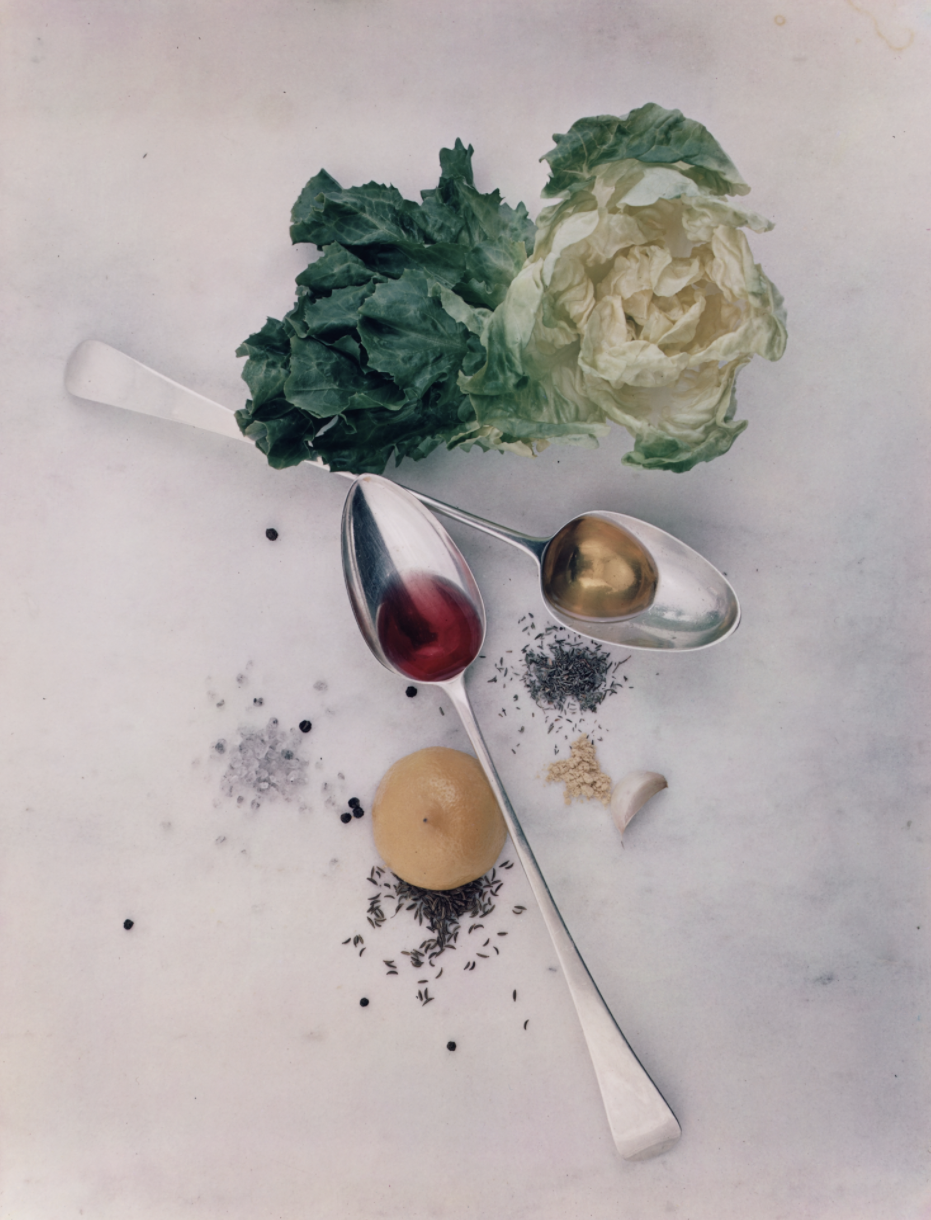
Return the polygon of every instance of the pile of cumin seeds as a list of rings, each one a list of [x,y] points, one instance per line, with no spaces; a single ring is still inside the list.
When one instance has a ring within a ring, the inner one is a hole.
[[[463,915],[477,920],[492,913],[503,882],[496,867],[483,877],[451,890],[442,891],[422,889],[403,880],[379,866],[374,866],[367,880],[378,888],[369,898],[367,920],[373,928],[380,927],[387,920],[382,904],[386,900],[395,902],[392,918],[403,910],[411,911],[417,923],[433,933],[433,937],[422,943],[415,955],[431,963],[447,949],[455,947]],[[500,868],[507,869],[513,867],[510,861],[504,861]]]
[[[500,955],[500,938],[508,935],[507,930],[487,931],[483,920],[494,912],[504,879],[499,873],[514,868],[511,860],[506,860],[484,876],[456,889],[445,891],[428,890],[409,884],[378,864],[372,868],[366,880],[375,888],[368,901],[367,922],[376,930],[401,913],[410,913],[418,925],[426,927],[430,934],[414,948],[402,949],[400,953],[419,974],[431,968],[435,972],[432,979],[418,978],[418,984],[425,984],[439,979],[445,967],[436,961],[445,953],[461,947],[460,937],[465,919],[472,919],[464,933],[466,938],[475,937],[468,950],[471,955],[463,966],[463,970],[475,970],[479,958],[491,960]],[[397,960],[383,959],[387,975],[399,974]],[[435,998],[426,990],[417,992],[417,998],[423,1005]],[[348,938],[343,944],[355,943],[355,938]],[[386,915],[385,906],[395,908]]]

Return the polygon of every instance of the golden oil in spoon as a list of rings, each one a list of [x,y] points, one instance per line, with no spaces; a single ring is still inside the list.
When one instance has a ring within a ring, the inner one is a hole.
[[[580,619],[595,621],[616,621],[632,617],[646,610],[654,600],[658,576],[656,566],[649,552],[631,532],[612,522],[594,515],[585,515],[571,521],[557,533],[547,547],[542,564],[542,586],[545,597],[558,609]]]

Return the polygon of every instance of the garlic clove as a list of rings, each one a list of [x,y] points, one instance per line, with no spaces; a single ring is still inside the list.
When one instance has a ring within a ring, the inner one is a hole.
[[[611,795],[610,808],[613,819],[621,834],[633,817],[645,803],[657,793],[668,786],[665,776],[655,772],[638,770],[630,772],[615,785]]]

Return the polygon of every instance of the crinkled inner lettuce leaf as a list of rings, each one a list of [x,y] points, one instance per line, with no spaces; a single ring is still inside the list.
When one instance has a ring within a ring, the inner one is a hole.
[[[474,187],[470,146],[441,150],[439,184],[412,203],[389,185],[344,188],[323,169],[306,184],[291,213],[291,240],[314,243],[322,253],[297,278],[296,305],[281,321],[270,319],[238,349],[252,397],[236,419],[275,467],[319,457],[334,469],[381,472],[390,459],[421,458],[440,444],[534,454],[552,441],[592,447],[617,423],[630,431],[635,444],[623,461],[644,468],[683,471],[726,452],[747,423],[736,419],[736,375],[754,355],[779,360],[787,342],[782,296],[752,257],[745,230],[766,233],[772,223],[728,199],[750,189],[708,129],[676,112],[650,103],[623,117],[599,116],[578,120],[544,157],[551,170],[544,196],[553,201],[532,224],[523,205],[513,208]]]
[[[552,439],[586,444],[611,422],[624,426],[634,437],[634,449],[623,458],[627,464],[681,472],[726,452],[747,423],[736,419],[735,376],[755,353],[773,361],[781,357],[787,340],[782,296],[753,259],[744,229],[765,232],[772,224],[724,198],[749,190],[727,156],[702,125],[650,104],[621,119],[605,116],[579,121],[547,156],[553,174],[544,194],[562,197],[538,216],[535,250],[513,281],[482,334],[487,360],[475,374],[461,373],[458,384],[469,393],[486,444],[499,434],[537,448]]]
[[[422,192],[420,204],[404,199],[394,187],[374,183],[345,189],[323,169],[306,184],[292,210],[291,236],[294,243],[313,242],[323,253],[298,276],[295,306],[281,321],[271,319],[241,345],[236,354],[247,357],[243,375],[252,396],[236,419],[276,468],[319,457],[333,469],[381,472],[390,459],[421,458],[438,445],[470,445],[483,439],[470,399],[458,386],[459,374],[472,375],[486,361],[480,335],[532,248],[535,230],[523,205],[511,209],[496,191],[485,195],[475,189],[471,163],[473,149],[457,141],[454,148],[440,151],[441,175],[437,187]]]

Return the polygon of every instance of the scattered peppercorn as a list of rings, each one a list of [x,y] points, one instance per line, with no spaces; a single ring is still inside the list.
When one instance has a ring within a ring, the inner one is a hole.
[[[129,930],[134,926],[134,921],[128,918],[124,920],[123,925],[124,929]]]
[[[340,815],[341,822],[346,823],[350,822],[352,820],[352,816],[349,812],[345,812]]]
[[[298,726],[301,732],[306,734],[310,732],[312,728],[312,721],[305,719],[300,722]]]
[[[351,797],[348,802],[349,807],[353,809],[360,806],[360,800],[356,797]]]
[[[362,997],[359,1002],[361,1007],[365,1007],[368,1006],[369,1002],[368,998]]]
[[[364,815],[365,811],[361,806],[357,806],[352,809],[352,813],[355,818],[360,818]]]
[[[265,532],[266,538],[271,541],[277,540],[278,536],[278,531],[273,528],[268,528]]]
[[[447,1050],[451,1051],[451,1052],[456,1050],[456,1045],[455,1041],[449,1041],[447,1044]]]
[[[411,685],[406,688],[406,694],[408,698],[412,698],[416,696],[418,692],[416,686]]]

